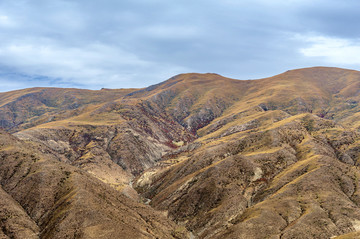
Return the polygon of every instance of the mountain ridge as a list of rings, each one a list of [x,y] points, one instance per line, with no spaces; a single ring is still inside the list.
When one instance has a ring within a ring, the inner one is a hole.
[[[235,80],[211,73],[207,74],[190,73],[177,75],[168,80],[146,88],[90,91],[75,89],[48,89],[38,88],[0,94],[0,122],[5,129],[27,145],[41,154],[45,161],[52,160],[60,162],[52,165],[54,172],[63,172],[56,165],[78,171],[78,180],[93,185],[90,191],[83,192],[91,198],[97,187],[106,188],[107,198],[112,198],[112,191],[128,203],[135,205],[149,204],[146,210],[151,215],[166,214],[167,218],[162,217],[152,228],[140,223],[137,227],[152,230],[150,234],[140,234],[145,238],[154,236],[184,238],[262,238],[266,235],[272,238],[328,238],[347,234],[356,236],[360,223],[359,171],[360,161],[360,72],[338,68],[314,67],[288,71],[273,77],[255,80]],[[8,159],[22,154],[13,149],[11,153],[0,161],[0,166],[10,170],[13,166]],[[46,231],[39,224],[40,238],[47,238],[59,225],[55,219]],[[11,194],[13,185],[6,176],[0,176],[0,183],[6,194]],[[58,190],[67,190],[61,183],[61,177],[55,177],[59,185]],[[6,152],[12,143],[3,143],[0,149]],[[72,225],[77,230],[83,230],[81,224]],[[162,226],[171,223],[171,230],[166,230]],[[20,196],[25,191],[15,186]],[[59,233],[67,233],[63,226]],[[70,211],[66,220],[72,220]],[[31,159],[21,158],[30,164]],[[15,197],[22,206],[21,200]]]

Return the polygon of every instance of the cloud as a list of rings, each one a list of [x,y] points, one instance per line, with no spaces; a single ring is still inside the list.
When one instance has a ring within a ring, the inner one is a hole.
[[[322,58],[324,62],[328,62],[332,64],[337,64],[342,66],[347,65],[351,65],[360,64],[360,44],[359,40],[356,41],[347,39],[330,37],[324,36],[297,36],[309,45],[305,47],[300,49],[300,51],[304,56],[309,57],[317,57]]]
[[[7,29],[5,28],[10,28],[15,26],[15,22],[6,15],[1,15],[0,13],[0,29],[2,28]]]
[[[48,78],[56,79],[57,83],[62,85],[71,86],[71,83],[85,87],[96,88],[102,87],[106,82],[106,86],[119,87],[124,83],[133,81],[138,71],[142,72],[147,71],[149,76],[155,77],[152,71],[169,72],[180,70],[180,67],[165,64],[161,66],[150,62],[139,59],[135,54],[123,50],[118,47],[96,43],[85,45],[80,48],[74,47],[67,47],[60,45],[48,39],[38,39],[34,40],[26,39],[25,41],[13,42],[7,45],[2,45],[0,49],[0,58],[9,65],[14,66],[16,72],[20,72],[29,76],[45,76]],[[133,87],[141,87],[144,85],[140,82],[132,82]]]
[[[6,85],[6,78],[14,87],[48,86],[77,87],[95,89],[101,88],[144,87],[164,80],[176,74],[187,72],[214,72],[227,76],[242,79],[267,77],[293,68],[320,65],[351,64],[354,68],[358,67],[358,57],[349,55],[350,51],[357,52],[358,31],[354,30],[360,18],[356,10],[360,3],[354,0],[344,1],[328,0],[311,1],[307,0],[276,1],[254,0],[235,1],[231,0],[218,1],[212,0],[184,1],[146,0],[100,1],[90,0],[60,0],[56,1],[36,0],[32,1],[24,0],[0,0],[0,63],[2,82]],[[322,35],[325,39],[315,37]]]
[[[0,15],[0,23],[1,25],[5,25],[8,24],[9,20],[8,16],[2,15]]]
[[[154,25],[136,29],[136,34],[141,37],[145,37],[149,38],[170,40],[173,39],[177,40],[182,39],[194,39],[194,38],[199,36],[201,32],[201,29],[197,29],[197,28],[190,25],[181,26],[171,25]]]

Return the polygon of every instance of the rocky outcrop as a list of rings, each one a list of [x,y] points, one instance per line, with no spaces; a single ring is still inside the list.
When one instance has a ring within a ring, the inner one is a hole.
[[[3,189],[0,193],[1,198],[6,201],[0,203],[0,214],[3,234],[9,237],[19,236],[19,238],[128,238],[172,238],[176,234],[180,235],[174,224],[165,218],[165,216],[147,206],[142,205],[128,198],[118,191],[82,170],[58,161],[56,157],[52,158],[31,146],[1,131],[0,146],[0,183]]]

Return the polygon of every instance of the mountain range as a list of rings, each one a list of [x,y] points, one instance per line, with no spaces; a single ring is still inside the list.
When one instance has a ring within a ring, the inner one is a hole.
[[[0,234],[0,238],[240,238],[300,238],[360,238],[360,71],[338,68],[315,67],[288,71],[269,78],[254,80],[235,80],[211,73],[205,74],[190,73],[177,75],[161,83],[140,89],[102,89],[97,91],[59,88],[32,88],[0,93]]]

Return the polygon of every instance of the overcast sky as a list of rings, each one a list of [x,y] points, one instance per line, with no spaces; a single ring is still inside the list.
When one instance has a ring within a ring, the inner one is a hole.
[[[360,1],[355,0],[197,0],[13,0],[0,0],[0,91],[39,86],[73,87],[89,89],[143,87],[163,81],[178,73],[197,72],[203,73],[210,72],[238,79],[254,79],[272,76],[290,69],[314,66],[335,66],[360,70],[360,32],[358,24],[360,20]]]

